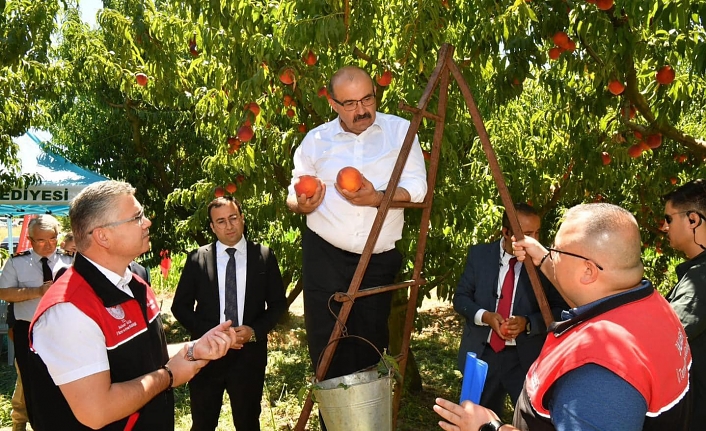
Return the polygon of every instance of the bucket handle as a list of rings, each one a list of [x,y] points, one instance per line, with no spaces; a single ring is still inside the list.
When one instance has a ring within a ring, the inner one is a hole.
[[[392,375],[394,371],[388,364],[383,355],[380,351],[372,342],[365,338],[357,335],[345,335],[333,339],[329,341],[320,354],[317,363],[316,370],[319,366],[323,355],[330,346],[335,342],[347,338],[355,338],[366,342],[377,352],[388,371],[388,375]]]

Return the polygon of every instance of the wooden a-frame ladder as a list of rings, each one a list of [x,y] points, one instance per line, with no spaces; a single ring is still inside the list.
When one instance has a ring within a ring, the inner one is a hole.
[[[461,90],[488,161],[503,204],[507,212],[513,232],[518,240],[523,237],[513,203],[483,122],[469,87],[453,59],[454,47],[446,43],[440,48],[436,66],[416,108],[400,103],[400,108],[413,114],[412,120],[357,267],[347,293],[336,293],[333,299],[343,303],[337,319],[341,323],[335,325],[326,348],[320,360],[315,375],[318,382],[325,376],[342,333],[342,326],[346,323],[355,299],[366,296],[404,288],[410,288],[407,310],[400,353],[397,358],[403,380],[408,355],[419,289],[426,281],[421,274],[439,161],[445,121],[450,75],[454,78]],[[359,290],[363,278],[389,208],[421,208],[422,213],[412,279],[390,285]],[[435,126],[429,168],[427,175],[428,190],[424,201],[419,203],[392,201],[404,167],[423,118],[435,121]],[[550,309],[536,270],[530,259],[525,264],[547,328],[553,319]],[[303,431],[311,412],[313,402],[310,392],[295,427],[295,431]],[[402,392],[402,383],[398,381],[393,404],[393,423],[396,423]],[[439,87],[438,106],[436,114],[427,111],[428,104],[436,88]]]

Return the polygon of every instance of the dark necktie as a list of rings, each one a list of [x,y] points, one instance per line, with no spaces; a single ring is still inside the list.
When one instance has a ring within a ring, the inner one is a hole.
[[[52,271],[48,263],[48,258],[43,256],[40,260],[42,264],[43,280],[44,282],[53,280]]]
[[[518,259],[514,257],[510,259],[508,271],[503,282],[501,293],[498,303],[497,312],[499,314],[505,319],[509,317],[512,301],[514,286],[515,273],[514,266]],[[493,330],[490,341],[490,346],[495,352],[499,352],[505,348],[505,341]]]
[[[226,251],[230,256],[226,267],[225,282],[225,308],[224,312],[226,320],[231,320],[234,327],[239,325],[238,314],[237,286],[236,279],[236,265],[235,256],[236,248],[227,248]]]

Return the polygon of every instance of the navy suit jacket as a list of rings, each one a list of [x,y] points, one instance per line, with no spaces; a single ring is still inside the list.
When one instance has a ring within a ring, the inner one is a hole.
[[[482,354],[492,328],[488,326],[479,326],[474,323],[474,316],[481,308],[495,313],[500,263],[500,240],[492,243],[470,246],[464,271],[456,289],[454,297],[454,309],[466,319],[460,345],[458,361],[459,368],[463,373],[467,352],[475,352],[479,358]],[[529,320],[531,331],[529,335],[524,332],[517,336],[516,342],[521,365],[526,372],[539,354],[546,337],[546,327],[526,270],[523,264],[517,284],[512,314],[525,317]],[[544,275],[539,272],[540,276],[554,319],[559,321],[561,310],[569,308],[557,291]]]
[[[191,334],[195,340],[220,323],[220,308],[215,243],[211,243],[191,252],[188,256],[179,281],[171,309],[175,317]],[[247,240],[247,267],[245,301],[241,324],[249,326],[254,330],[257,339],[257,343],[246,343],[245,349],[259,344],[266,351],[267,335],[274,327],[287,308],[287,302],[280,270],[275,256],[268,247]]]

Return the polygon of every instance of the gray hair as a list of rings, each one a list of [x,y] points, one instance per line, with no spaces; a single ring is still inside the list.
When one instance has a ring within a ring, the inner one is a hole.
[[[30,220],[28,226],[28,234],[31,239],[37,231],[53,231],[58,235],[60,231],[60,225],[58,220],[53,216],[44,214]]]
[[[110,215],[115,211],[115,203],[118,196],[125,195],[134,195],[135,189],[129,183],[109,180],[92,184],[83,189],[71,202],[69,213],[72,231],[74,235],[76,246],[79,251],[85,250],[90,246],[91,240],[90,232],[97,227],[107,223]]]

